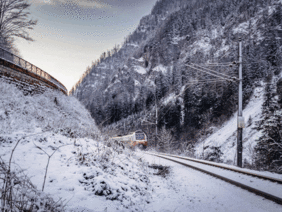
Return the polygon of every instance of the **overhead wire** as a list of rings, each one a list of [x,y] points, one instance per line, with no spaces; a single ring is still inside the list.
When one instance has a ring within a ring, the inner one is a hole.
[[[200,84],[210,83],[223,82],[227,80],[228,81],[234,82],[234,80],[238,80],[237,78],[228,76],[228,75],[216,72],[216,71],[206,68],[196,64],[190,63],[193,65],[191,66],[187,64],[185,65],[187,66],[200,71],[216,77],[221,78],[221,79],[203,80],[199,80],[189,81],[189,82],[185,84],[185,86],[190,85],[190,86],[184,89],[179,95],[175,96],[175,98],[177,98],[181,95],[189,88],[193,85]],[[167,110],[159,119],[159,121],[163,119],[166,114],[170,111],[169,109],[174,105],[172,104]],[[228,62],[230,63],[226,63],[226,65],[223,64],[221,65],[228,66],[232,63]],[[211,64],[213,65],[218,66],[218,64]],[[200,68],[204,69],[206,70],[201,70]],[[220,74],[221,76],[217,75]],[[195,66],[197,67],[194,67]]]
[[[223,79],[216,79],[214,80],[206,80],[198,81],[198,83],[196,82],[197,80],[194,82],[196,83],[190,83],[191,81],[185,84],[184,86],[190,85],[190,86],[184,89],[181,93],[174,97],[177,98],[183,94],[188,88],[192,87],[192,85],[201,84],[212,82],[222,82],[227,80]],[[169,110],[173,105],[174,107],[173,103],[167,110],[165,114],[164,114],[158,119],[159,121],[163,119],[165,115],[169,112]]]
[[[227,63],[211,63],[201,64],[201,66],[216,66],[214,67],[223,66],[229,66],[229,67],[237,63],[232,62],[234,63],[229,63],[231,62]]]
[[[187,66],[194,69],[205,73],[216,77],[224,79],[229,81],[234,82],[234,79],[227,78],[222,76],[218,76],[217,74],[212,73],[208,71],[202,70],[196,67],[186,64],[186,66]]]
[[[218,72],[217,72],[211,69],[206,68],[196,64],[190,63],[193,64],[195,66],[197,66],[208,71],[212,72],[216,74],[219,74],[225,77],[234,79],[238,80],[238,79],[234,77],[229,77],[231,76]]]
[[[225,79],[224,77],[221,77],[215,74],[211,73],[207,71],[202,70],[193,66],[187,64],[185,65],[196,70],[209,74],[213,76]]]
[[[226,63],[222,62],[224,63],[201,63],[198,65],[230,65],[233,63],[231,62],[224,62]]]
[[[186,84],[186,85],[191,84],[191,85],[198,84],[212,83],[219,82],[223,82],[227,80],[223,79],[219,79],[221,80],[217,79],[219,80],[210,80],[196,81],[191,81],[187,83]]]
[[[183,86],[186,87],[187,85],[191,85],[189,86],[182,91],[181,93],[174,97],[174,98],[178,98],[179,96],[183,95],[186,90],[194,85],[200,84],[211,83],[223,82],[227,80],[225,79],[214,79],[210,80],[193,80],[188,82]],[[162,116],[158,118],[158,121],[162,120],[165,116],[170,110],[173,105],[174,107],[174,104],[173,104],[167,109],[166,109],[167,111],[163,114],[162,115]],[[148,121],[147,122],[151,124],[155,124],[155,123]],[[154,106],[157,107],[157,105]]]
[[[185,84],[185,86],[190,85],[190,86],[184,89],[181,94],[180,94],[174,97],[176,98],[183,94],[184,92],[185,91],[193,85],[200,84],[208,83],[212,83],[226,81],[226,80],[231,82],[238,81],[238,78],[235,77],[231,77],[225,74],[220,73],[215,71],[201,66],[201,65],[208,66],[228,66],[232,65],[232,62],[228,62],[224,63],[215,63],[203,64],[199,65],[191,63],[193,65],[184,64],[187,66],[191,68],[205,73],[221,79],[205,80],[199,80],[191,81]],[[226,56],[230,51],[233,48],[229,48],[226,53],[222,56],[221,56],[219,60],[220,60]],[[161,120],[169,111],[169,109],[174,105],[171,105],[168,109],[166,113],[162,115],[162,117],[158,120]],[[243,39],[247,36],[252,32],[248,32],[250,33],[244,35]],[[233,62],[233,64],[235,63],[236,65],[236,62]],[[205,70],[200,70],[203,69]]]
[[[227,55],[232,48],[229,48],[225,53],[223,56],[221,56],[219,60],[223,59],[226,55],[227,57]]]
[[[232,81],[230,82],[238,81],[238,78],[229,76],[204,67],[192,63],[191,62],[192,66],[187,64],[185,65],[191,68],[205,73],[211,75],[215,77],[221,78],[222,79],[206,80],[196,80],[193,82],[191,81],[185,84],[185,86],[190,85],[190,86],[184,89],[181,94],[180,94],[174,97],[176,98],[183,94],[187,89],[193,85],[197,84],[217,82],[224,81]],[[232,65],[232,62],[228,62],[224,63],[216,63],[202,64],[200,65],[209,66],[228,66]],[[223,56],[221,56],[219,60],[220,60],[226,56],[230,51],[232,49],[233,49],[232,47],[228,49]],[[166,113],[162,115],[162,117],[158,120],[161,120],[169,111],[169,109],[174,105],[171,105],[168,109]],[[248,36],[252,33],[250,32],[243,36],[242,40],[247,36]],[[233,64],[236,64],[236,62],[233,62]],[[222,76],[218,76],[219,73]],[[205,70],[203,70],[199,69],[201,68]],[[230,22],[232,21],[231,19]],[[195,66],[197,67],[194,67]]]
[[[213,65],[220,64],[230,64],[230,62],[227,62],[223,63],[205,63],[208,64],[215,64]]]

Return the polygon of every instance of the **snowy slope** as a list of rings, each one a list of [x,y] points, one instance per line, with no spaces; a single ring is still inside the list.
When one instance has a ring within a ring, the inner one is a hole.
[[[115,211],[119,209],[123,211],[141,211],[141,206],[149,204],[152,190],[148,176],[149,171],[147,165],[133,155],[131,151],[122,149],[117,146],[105,147],[105,140],[101,135],[89,113],[74,97],[67,97],[60,93],[51,90],[39,95],[25,96],[14,86],[1,81],[0,86],[0,162],[8,163],[12,154],[12,149],[15,148],[11,162],[11,170],[18,174],[24,173],[38,189],[48,193],[57,202],[63,201],[66,211],[104,211],[107,207],[107,211]],[[0,190],[3,185],[3,170],[0,166]],[[46,173],[46,183],[43,182]],[[51,159],[48,165],[48,158]]]
[[[91,117],[89,112],[85,108],[76,98],[66,96],[60,92],[52,90],[49,90],[42,94],[38,94],[33,96],[26,96],[13,85],[8,84],[3,81],[0,81],[0,134],[22,133],[31,133],[45,131],[56,131],[60,130],[65,131],[65,133],[71,134],[78,136],[84,136],[92,134],[99,133],[94,121]]]
[[[113,212],[118,211],[129,212],[134,211],[155,212],[214,211],[268,211],[280,211],[281,206],[267,200],[210,176],[169,161],[145,154],[141,151],[132,152],[127,150],[120,154],[112,148],[107,147],[101,142],[83,138],[79,139],[72,139],[59,135],[53,135],[49,132],[22,140],[15,152],[13,159],[13,168],[22,167],[40,191],[43,184],[46,164],[48,157],[39,147],[49,154],[53,153],[55,149],[61,146],[52,157],[49,166],[44,191],[50,194],[56,201],[62,199],[66,205],[66,211],[75,212]],[[154,175],[154,170],[148,168],[148,164],[159,164],[170,167],[170,172],[166,178]],[[9,142],[1,143],[1,157],[7,161],[14,145]]]
[[[265,211],[269,209],[273,211],[280,211],[280,206],[242,190],[206,175],[165,160],[146,155],[141,151],[131,151],[112,144],[108,146],[103,137],[97,135],[95,139],[87,136],[88,131],[83,128],[73,128],[80,125],[85,126],[91,123],[91,119],[87,119],[87,114],[84,108],[77,104],[75,99],[69,99],[57,93],[50,92],[39,96],[24,96],[13,86],[1,83],[2,94],[1,101],[1,110],[9,111],[7,116],[4,111],[1,117],[1,123],[12,123],[1,127],[0,144],[0,158],[7,163],[18,140],[19,143],[12,157],[12,171],[18,173],[23,170],[25,175],[29,177],[38,190],[42,190],[44,185],[44,192],[54,198],[55,202],[62,201],[66,211],[75,212],[90,212],[105,211],[109,212],[120,211],[128,212],[133,211],[156,211],[160,212],[169,211],[236,211],[246,209],[250,211]],[[67,111],[71,124],[67,125],[77,136],[65,135],[54,130],[57,126],[51,121],[48,129],[42,120],[38,120],[36,113],[39,109],[44,121],[49,114],[49,118],[58,121],[62,110]],[[244,111],[248,115],[252,115],[254,120],[258,119],[262,95],[261,88],[257,88],[254,96]],[[170,172],[165,178],[155,175],[156,171],[148,167],[149,164],[162,164],[170,167]],[[60,111],[53,101],[54,96],[59,97]],[[22,102],[26,101],[33,103],[27,108]],[[232,129],[225,137],[232,137]],[[251,131],[246,130],[246,135],[250,135]],[[0,189],[3,182],[0,177]],[[51,158],[48,165],[48,154]],[[44,184],[44,175],[46,174],[46,180]],[[94,124],[92,129],[97,129]],[[65,104],[73,104],[71,107]],[[229,127],[228,123],[223,127]]]
[[[47,162],[48,158],[47,154],[55,153],[51,158],[48,170],[44,191],[48,193],[57,201],[62,199],[66,205],[66,211],[80,212],[85,211],[103,211],[107,208],[107,212],[120,210],[123,211],[142,211],[141,208],[151,202],[152,187],[148,176],[150,175],[146,165],[130,151],[126,151],[120,154],[111,147],[104,146],[102,142],[98,142],[91,139],[82,138],[80,139],[73,139],[60,135],[54,135],[51,133],[45,133],[25,138],[21,141],[13,156],[13,170],[18,169],[20,166],[30,178],[32,182],[40,190],[42,189]],[[0,156],[6,161],[8,161],[12,149],[16,143],[4,142],[0,143]],[[16,137],[9,136],[10,140],[15,141]],[[59,149],[55,152],[58,147]]]
[[[231,119],[224,124],[221,128],[214,130],[214,133],[209,136],[202,141],[197,144],[195,153],[197,158],[202,158],[204,152],[205,156],[211,151],[210,147],[219,147],[223,154],[221,158],[224,163],[235,164],[236,159],[237,129],[237,111]],[[248,163],[252,164],[252,157],[254,153],[254,147],[256,144],[256,139],[260,138],[260,133],[255,128],[254,130],[255,122],[260,120],[262,111],[263,97],[263,85],[262,85],[254,90],[254,93],[246,107],[243,111],[243,115],[245,119],[245,127],[243,130],[243,159],[247,161]],[[248,121],[251,116],[251,123]],[[203,147],[205,149],[203,152]]]

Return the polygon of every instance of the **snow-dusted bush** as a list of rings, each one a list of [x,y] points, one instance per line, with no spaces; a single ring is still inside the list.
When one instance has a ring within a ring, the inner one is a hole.
[[[166,129],[165,128],[164,126],[160,131],[158,137],[158,147],[159,151],[163,152],[167,152],[171,153],[171,152],[173,148],[173,144],[174,138],[170,131]]]
[[[195,143],[193,142],[183,142],[181,145],[180,151],[182,151],[180,152],[186,156],[193,157],[195,157]]]
[[[220,158],[223,154],[221,150],[221,147],[211,146],[212,147],[207,147],[204,152],[204,159],[210,161],[218,162],[222,162],[222,160]]]
[[[12,159],[12,167],[9,171],[24,180],[8,182],[13,185],[14,193],[12,198],[19,202],[23,199],[23,205],[19,211],[63,211],[63,206],[54,203],[69,199],[68,194],[74,193],[75,198],[65,204],[66,210],[76,211],[75,206],[81,207],[81,194],[85,194],[84,199],[90,194],[89,202],[116,201],[111,204],[120,207],[121,211],[141,211],[144,206],[152,200],[152,187],[149,178],[150,172],[148,168],[148,164],[136,157],[132,151],[118,144],[112,143],[108,147],[106,136],[95,136],[99,134],[93,119],[81,104],[75,98],[66,96],[58,92],[51,90],[41,94],[30,96],[26,96],[14,86],[1,81],[0,89],[0,158],[7,164],[15,146],[18,146]],[[4,180],[8,172],[0,172],[0,191],[6,190]],[[38,188],[52,194],[53,199],[33,187],[28,177],[34,177],[32,181]],[[11,202],[9,198],[1,205],[9,211]],[[15,163],[27,170],[26,172],[18,172]],[[15,204],[13,207],[19,208]],[[76,192],[80,194],[75,196]]]
[[[36,188],[22,170],[18,169],[11,171],[9,165],[5,164],[5,162],[0,158],[0,189],[1,193],[0,198],[0,207],[1,211],[6,212],[11,211],[15,212],[26,211],[49,211],[60,212],[64,211],[64,207],[61,201],[55,202],[52,197],[36,189]]]
[[[121,154],[120,149],[111,148],[101,144],[101,146],[94,149],[89,147],[83,149],[83,146],[79,146],[76,153],[76,164],[91,167],[87,173],[85,172],[79,181],[85,188],[87,190],[98,196],[105,196],[107,200],[113,200],[120,201],[125,208],[130,208],[139,211],[140,207],[139,205],[150,203],[152,189],[149,178],[147,177],[148,173],[148,164],[143,162],[142,159],[136,157],[134,153],[128,149],[125,149]]]
[[[96,141],[90,138],[71,138],[50,132],[44,132],[20,139],[22,137],[2,136],[2,142],[0,142],[0,157],[7,163],[9,162],[10,154],[16,143],[16,139],[20,141],[13,157],[11,170],[15,173],[18,166],[26,170],[23,174],[27,176],[31,177],[33,183],[40,189],[51,194],[55,201],[64,200],[66,211],[84,211],[82,210],[75,210],[75,207],[80,207],[84,204],[88,204],[88,208],[94,209],[94,211],[102,211],[104,203],[117,207],[122,211],[144,211],[143,209],[152,199],[153,188],[150,179],[154,170],[148,168],[148,163],[137,157],[138,151],[132,151],[112,144],[109,148],[101,137]],[[95,206],[90,206],[94,202],[97,204],[103,204],[98,206],[102,210],[95,210]],[[0,175],[0,191],[2,188],[1,179]],[[83,203],[80,202],[83,197]],[[44,210],[48,212],[53,210]],[[52,155],[52,159],[48,157]]]
[[[14,86],[3,81],[0,81],[0,134],[10,134],[14,132],[19,132],[32,133],[36,131],[49,131],[58,132],[72,137],[93,136],[98,135],[98,130],[93,119],[91,117],[89,113],[84,107],[76,98],[67,96],[58,91],[47,89],[47,91],[42,94],[30,95],[25,96],[22,92]]]

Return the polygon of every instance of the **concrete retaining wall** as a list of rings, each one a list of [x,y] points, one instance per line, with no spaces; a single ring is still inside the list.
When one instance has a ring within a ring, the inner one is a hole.
[[[63,90],[58,87],[58,86],[44,78],[34,73],[24,69],[14,64],[4,60],[0,58],[0,77],[9,83],[15,84],[18,88],[24,91],[24,93],[40,93],[44,92],[48,88],[52,89],[56,89],[61,91],[65,94],[67,95],[67,93]]]

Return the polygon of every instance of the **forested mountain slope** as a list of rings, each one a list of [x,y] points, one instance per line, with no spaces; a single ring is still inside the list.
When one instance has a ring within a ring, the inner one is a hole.
[[[217,0],[213,1],[205,0],[190,1],[178,0],[159,0],[152,10],[151,14],[141,19],[140,23],[136,30],[126,38],[125,42],[122,46],[102,55],[99,61],[92,65],[87,72],[71,92],[89,109],[97,124],[106,126],[106,130],[114,129],[118,133],[124,133],[144,126],[149,132],[155,125],[141,125],[141,123],[155,123],[155,107],[158,106],[158,128],[164,127],[171,129],[178,141],[197,141],[206,129],[212,126],[219,126],[230,117],[237,110],[238,84],[212,76],[190,67],[194,64],[205,66],[208,62],[219,65],[205,67],[232,77],[238,77],[238,64],[228,65],[238,60],[238,41],[241,37],[243,44],[243,83],[244,105],[246,105],[254,90],[263,81],[275,83],[272,78],[278,79],[281,68],[282,4],[277,0]]]

